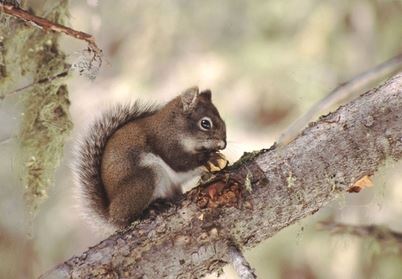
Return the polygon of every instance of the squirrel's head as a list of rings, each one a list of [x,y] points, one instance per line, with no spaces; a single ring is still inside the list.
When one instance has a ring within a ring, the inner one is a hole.
[[[180,101],[176,103],[181,107],[180,111],[184,117],[180,117],[183,121],[177,125],[183,125],[185,132],[181,140],[183,147],[187,152],[194,153],[214,152],[226,148],[226,127],[218,111],[211,101],[211,91],[207,90],[200,92],[199,91],[198,87],[193,87],[186,90],[178,97]]]

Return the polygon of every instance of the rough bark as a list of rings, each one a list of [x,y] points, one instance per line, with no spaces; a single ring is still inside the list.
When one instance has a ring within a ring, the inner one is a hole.
[[[235,243],[240,249],[251,248],[298,220],[313,214],[335,198],[353,187],[354,183],[364,176],[371,175],[387,160],[400,160],[402,155],[402,72],[381,86],[366,93],[355,100],[341,107],[335,112],[322,117],[316,122],[311,124],[291,143],[279,149],[275,147],[245,156],[210,185],[197,187],[185,195],[182,200],[160,213],[151,215],[124,231],[116,233],[77,257],[72,258],[45,274],[43,278],[197,278],[217,270],[230,261],[229,248],[231,243]]]

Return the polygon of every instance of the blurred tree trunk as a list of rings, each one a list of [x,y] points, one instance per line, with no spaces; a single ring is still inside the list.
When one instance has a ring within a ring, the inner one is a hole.
[[[0,61],[0,100],[6,97],[11,97],[17,88],[24,87],[26,83],[31,84],[26,90],[19,92],[18,98],[22,100],[24,107],[22,115],[19,137],[21,150],[20,155],[21,178],[25,191],[25,197],[27,208],[30,218],[34,215],[39,205],[47,195],[47,189],[53,181],[54,173],[62,156],[64,141],[72,128],[72,123],[69,116],[69,104],[67,87],[62,79],[47,81],[61,73],[65,73],[70,66],[65,62],[65,55],[59,48],[59,33],[47,32],[28,23],[8,15],[0,10]],[[26,1],[22,8],[57,23],[64,24],[68,21],[68,0],[57,1],[41,0],[39,1]]]
[[[7,95],[14,106],[23,105],[21,115],[16,115],[21,121],[18,140],[20,155],[18,169],[25,192],[26,209],[28,226],[32,225],[32,220],[37,208],[47,195],[47,188],[52,183],[55,170],[62,155],[64,140],[72,127],[69,115],[68,89],[62,80],[51,82],[37,82],[58,74],[70,66],[66,64],[64,52],[60,51],[58,43],[59,35],[55,33],[49,33],[4,13],[0,7],[0,104]],[[19,278],[34,278],[34,266],[38,259],[37,252],[33,245],[32,239],[23,233],[18,235],[14,230],[7,238],[6,229],[2,228],[0,235],[9,243],[1,248],[10,257],[9,272]],[[21,8],[59,23],[65,23],[67,19],[67,8],[68,1],[41,1],[24,1]],[[8,94],[27,84],[36,84],[17,94]],[[23,1],[6,1],[12,4]]]
[[[42,278],[198,278],[217,270],[230,262],[229,249],[233,243],[241,249],[253,247],[296,221],[311,215],[331,201],[349,191],[356,192],[369,183],[370,178],[381,165],[390,160],[401,160],[402,153],[402,72],[379,87],[364,94],[355,100],[341,107],[335,112],[322,117],[306,129],[293,141],[285,146],[248,154],[227,170],[219,174],[216,180],[206,185],[197,187],[186,194],[181,201],[162,212],[136,222],[128,229],[118,232],[77,257],[73,257],[42,276]]]

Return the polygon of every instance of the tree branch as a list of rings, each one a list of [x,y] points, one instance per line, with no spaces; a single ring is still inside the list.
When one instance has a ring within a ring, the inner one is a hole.
[[[331,233],[336,234],[348,234],[360,237],[370,237],[380,242],[389,242],[394,245],[398,245],[401,250],[402,248],[402,233],[394,231],[388,228],[383,226],[373,225],[356,225],[336,223],[325,221],[327,222],[322,222],[318,223],[318,228],[321,230],[327,230]]]
[[[10,92],[8,92],[0,96],[0,100],[4,99],[5,98],[18,93],[25,90],[40,84],[44,84],[49,83],[57,79],[63,78],[68,76],[68,74],[69,70],[67,70],[65,71],[53,76],[44,78],[21,87]]]
[[[97,45],[93,36],[87,33],[75,30],[60,24],[50,21],[47,19],[32,14],[18,7],[18,0],[14,5],[0,0],[0,11],[13,17],[29,23],[33,26],[46,31],[51,31],[59,33],[63,33],[69,36],[88,43],[87,53],[81,57],[81,61],[72,66],[79,69],[80,74],[85,74],[89,79],[94,79],[102,64],[102,58],[103,54],[101,49]],[[63,77],[68,74],[69,69],[66,71],[62,72],[56,76],[45,78],[40,82],[33,83],[22,88],[16,90],[5,95],[8,96],[33,86],[39,83],[44,83],[53,81],[55,79]],[[89,54],[90,58],[86,58],[87,54]]]
[[[304,114],[295,121],[282,133],[277,142],[278,146],[281,146],[286,144],[296,137],[299,132],[319,113],[329,109],[333,106],[353,97],[369,85],[379,81],[381,79],[388,77],[402,69],[402,52],[396,56],[380,64],[373,68],[361,73],[350,80],[341,84],[333,90],[321,100],[314,105]]]
[[[93,36],[84,32],[78,31],[73,29],[54,22],[52,22],[44,18],[33,15],[26,11],[25,11],[18,7],[11,4],[5,3],[0,3],[0,11],[22,20],[31,24],[34,26],[47,31],[52,31],[65,34],[69,36],[77,39],[87,41],[89,48],[99,55],[103,52],[97,45]]]
[[[362,177],[371,175],[388,159],[398,160],[402,158],[402,72],[381,86],[366,93],[332,113],[321,117],[319,121],[312,123],[294,141],[280,149],[273,148],[244,156],[233,166],[218,175],[214,182],[207,186],[200,186],[185,194],[181,201],[162,212],[136,222],[128,229],[116,233],[77,257],[73,257],[42,276],[45,278],[199,278],[218,269],[231,261],[228,251],[232,240],[239,249],[251,248],[298,220],[313,214],[340,195],[345,193]],[[220,189],[216,195],[210,195],[206,187]]]
[[[248,262],[245,258],[243,254],[240,250],[236,245],[230,245],[230,243],[228,248],[229,252],[229,256],[231,260],[233,266],[239,276],[240,279],[256,279],[257,277],[254,270],[253,270]]]

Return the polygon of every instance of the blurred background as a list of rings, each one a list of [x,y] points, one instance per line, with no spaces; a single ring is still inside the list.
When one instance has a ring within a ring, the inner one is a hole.
[[[21,108],[17,95],[0,102],[0,278],[32,278],[74,255],[78,255],[101,239],[79,216],[79,211],[75,206],[71,171],[72,143],[91,121],[111,104],[139,98],[161,102],[168,101],[189,86],[198,85],[201,89],[210,88],[213,93],[213,100],[228,125],[228,146],[225,153],[232,163],[244,152],[270,147],[286,127],[339,84],[401,52],[402,40],[402,1],[397,0],[279,1],[243,1],[237,0],[215,1],[152,0],[148,1],[87,1],[70,1],[70,27],[95,35],[98,44],[104,51],[104,63],[96,79],[91,81],[75,73],[68,81],[74,130],[65,147],[63,160],[57,171],[55,182],[32,224],[27,224],[24,217],[23,188],[18,174],[17,139]],[[374,178],[374,186],[357,194],[345,194],[316,214],[285,229],[245,254],[260,278],[402,278],[402,251],[400,243],[386,242],[380,243],[371,238],[361,238],[344,234],[333,236],[327,230],[317,230],[317,221],[328,220],[350,224],[372,224],[385,226],[402,233],[402,163],[389,162]],[[82,42],[63,36],[60,44],[70,63],[75,63],[87,46]],[[221,278],[236,278],[228,266]]]

